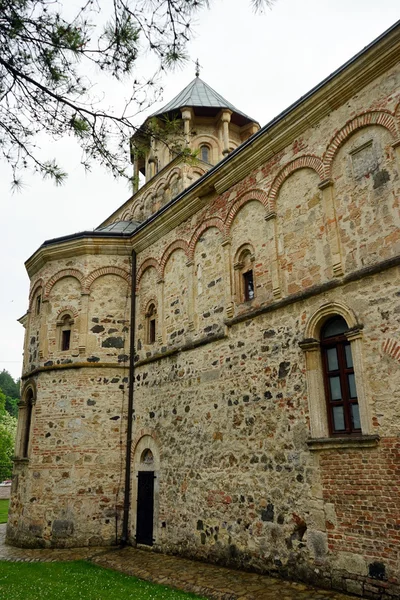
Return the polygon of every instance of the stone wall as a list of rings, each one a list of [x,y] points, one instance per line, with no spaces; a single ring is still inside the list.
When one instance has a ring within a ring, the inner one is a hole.
[[[138,252],[136,319],[133,468],[130,520],[131,542],[136,543],[137,471],[153,469],[156,477],[153,537],[159,550],[287,576],[386,600],[399,594],[398,496],[399,342],[399,224],[400,119],[399,68],[391,68],[289,144],[224,192],[204,190],[196,209],[181,219],[159,220],[131,239]],[[59,545],[114,544],[120,534],[128,376],[130,304],[130,243],[122,239],[109,254],[92,251],[57,259],[50,256],[33,276],[24,368],[25,390],[33,389],[35,398],[29,456],[16,461],[8,539],[21,545]],[[362,424],[360,435],[330,435],[322,376],[320,333],[324,321],[338,313],[348,324]],[[71,352],[60,350],[57,321],[68,310],[73,321]],[[251,269],[255,288],[254,298],[243,295],[243,269]],[[42,294],[42,310],[35,315],[36,296]],[[150,318],[155,318],[155,340],[149,334]],[[155,463],[144,461],[150,450]]]

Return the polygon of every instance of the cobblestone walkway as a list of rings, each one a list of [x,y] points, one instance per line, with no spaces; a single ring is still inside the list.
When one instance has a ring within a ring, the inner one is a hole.
[[[127,547],[123,549],[87,548],[59,550],[26,550],[4,545],[5,525],[0,525],[0,560],[23,561],[65,561],[82,559],[89,560],[103,567],[109,568],[153,582],[196,593],[215,600],[355,600],[356,597],[310,587],[302,584],[287,582],[273,578],[229,569],[208,564]]]

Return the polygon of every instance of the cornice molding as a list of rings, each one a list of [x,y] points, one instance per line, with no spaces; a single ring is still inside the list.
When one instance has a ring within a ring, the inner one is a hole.
[[[130,240],[125,238],[107,238],[97,237],[93,238],[89,237],[72,239],[41,247],[24,263],[30,279],[49,261],[64,259],[84,255],[130,255],[132,244]]]

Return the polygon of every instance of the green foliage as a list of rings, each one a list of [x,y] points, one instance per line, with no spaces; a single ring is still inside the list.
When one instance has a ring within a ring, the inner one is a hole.
[[[6,396],[11,396],[9,397],[20,399],[20,381],[19,379],[15,381],[12,377],[9,372],[4,369],[0,374],[0,388]]]
[[[17,419],[10,414],[9,407],[13,410],[17,411],[16,404],[18,400],[7,397],[0,388],[0,464],[1,468],[0,473],[0,482],[3,478],[4,473],[10,474],[12,470],[12,458],[14,454],[14,450],[17,424]],[[5,371],[0,374],[6,382],[5,386],[7,390],[13,392],[15,389],[12,384],[15,384],[10,375]],[[11,377],[11,382],[7,379]]]
[[[12,417],[17,417],[18,408],[17,407],[18,400],[20,399],[20,380],[15,381],[9,373],[4,369],[0,374],[0,415],[2,411],[2,405],[1,394],[3,393],[5,397],[5,403],[3,407]]]
[[[191,35],[191,24],[195,12],[210,5],[208,0],[112,0],[107,11],[103,4],[94,0],[84,0],[72,16],[66,17],[61,0],[0,0],[0,155],[11,165],[13,172],[13,184],[17,188],[22,186],[21,173],[26,169],[32,169],[60,184],[65,180],[66,174],[54,160],[43,158],[36,144],[37,136],[44,131],[56,140],[70,134],[77,138],[83,150],[81,162],[87,170],[95,159],[105,166],[116,176],[125,175],[129,150],[127,141],[136,130],[130,116],[146,109],[162,92],[154,83],[160,73],[187,59],[186,47]],[[93,94],[93,85],[87,76],[94,66],[118,80],[130,75],[132,94],[119,116],[107,111]],[[150,52],[158,58],[158,67],[155,74],[142,79],[135,71],[138,57]],[[271,0],[250,0],[258,11],[271,4]],[[99,20],[107,23],[103,28],[97,25]]]
[[[0,416],[0,465],[11,473],[12,469],[12,459],[14,455],[15,442],[17,425],[17,419],[4,411]]]
[[[0,524],[8,522],[7,521],[8,514],[9,500],[0,499]],[[1,588],[1,583],[0,586]]]
[[[107,600],[111,599],[138,600],[188,600],[200,597],[172,589],[165,586],[158,585],[103,568],[83,561],[42,563],[0,562],[0,598],[11,600],[55,600],[61,599],[66,600]]]

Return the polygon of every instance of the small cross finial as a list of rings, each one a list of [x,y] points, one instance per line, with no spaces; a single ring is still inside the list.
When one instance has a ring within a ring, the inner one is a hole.
[[[196,69],[195,73],[196,77],[199,77],[200,73],[200,66],[199,61],[197,58],[195,65],[196,65]]]

